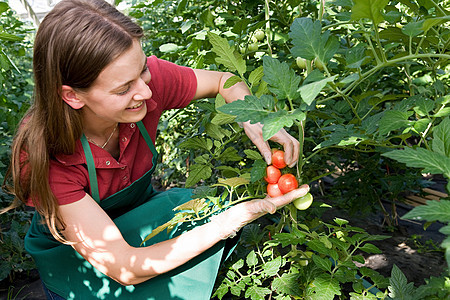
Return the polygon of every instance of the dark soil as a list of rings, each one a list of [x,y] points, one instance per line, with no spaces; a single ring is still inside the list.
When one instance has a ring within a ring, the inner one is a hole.
[[[438,231],[444,224],[434,223],[425,230],[423,227],[424,223],[399,219],[397,225],[394,230],[388,230],[382,213],[374,213],[368,216],[350,216],[345,212],[332,207],[323,217],[326,222],[338,217],[349,220],[351,225],[365,229],[369,234],[387,235],[391,237],[385,240],[370,242],[382,250],[382,254],[373,254],[361,253],[365,258],[365,264],[359,264],[374,269],[386,278],[390,277],[392,268],[394,264],[404,273],[408,280],[418,286],[425,284],[425,280],[432,276],[437,277],[442,274],[447,264],[445,260],[443,251],[439,247],[445,236]],[[46,299],[37,270],[27,275],[18,275],[13,283],[4,281],[0,283],[0,300],[9,299]],[[414,207],[404,204],[396,204],[397,215],[402,216]],[[389,213],[390,203],[383,203]]]

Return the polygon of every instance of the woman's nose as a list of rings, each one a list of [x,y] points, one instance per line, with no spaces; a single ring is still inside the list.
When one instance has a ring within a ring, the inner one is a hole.
[[[145,82],[145,81],[141,79],[138,84],[139,85],[137,91],[134,95],[133,99],[136,100],[143,100],[150,99],[152,95],[152,93],[149,87]]]

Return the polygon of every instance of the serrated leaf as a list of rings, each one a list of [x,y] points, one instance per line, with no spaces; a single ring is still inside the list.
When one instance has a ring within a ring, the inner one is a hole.
[[[433,117],[438,118],[442,117],[446,117],[446,116],[450,115],[450,107],[443,107],[445,108],[440,109],[437,113],[433,115]]]
[[[268,140],[280,130],[285,127],[290,127],[294,124],[294,120],[296,120],[297,116],[290,114],[284,110],[279,110],[281,111],[273,112],[269,113],[267,117],[260,122],[263,124],[262,132],[264,141]]]
[[[425,205],[418,206],[414,208],[401,218],[431,221],[450,222],[450,200],[443,200],[443,199],[439,201],[433,200],[427,201]]]
[[[246,153],[247,158],[254,160],[258,160],[263,158],[262,157],[261,154],[257,151],[249,149],[245,149],[247,150],[244,150],[245,155]]]
[[[265,161],[261,159],[257,159],[253,164],[251,170],[251,182],[253,183],[257,181],[262,179],[265,175],[265,172],[267,165]]]
[[[347,66],[346,64],[346,68],[360,68],[362,64],[366,58],[365,52],[367,48],[367,44],[360,43],[355,46],[348,49],[345,55]]]
[[[242,76],[246,71],[246,65],[241,55],[230,46],[227,39],[223,38],[216,34],[211,32],[207,33],[210,42],[212,45],[212,51],[217,55],[216,60],[217,64],[222,64],[231,71],[236,71]]]
[[[185,185],[186,187],[190,187],[194,185],[200,181],[203,180],[210,178],[212,174],[212,170],[210,166],[198,164],[196,164],[189,167],[189,175],[186,181]]]
[[[333,56],[339,48],[339,43],[335,37],[330,37],[329,31],[321,33],[322,29],[320,21],[317,20],[313,22],[311,18],[296,18],[290,28],[289,36],[292,38],[292,42],[294,46],[291,50],[292,55],[295,57],[301,57],[308,60],[312,60],[318,57],[323,63],[327,63]]]
[[[416,113],[420,116],[426,116],[434,107],[434,101],[431,100],[424,97],[420,97],[416,102],[416,106],[413,108]]]
[[[227,89],[233,86],[237,83],[242,82],[242,79],[238,76],[234,75],[227,79],[223,87],[225,89]]]
[[[372,244],[368,243],[367,243],[358,249],[367,253],[374,253],[378,254],[383,252],[379,249],[379,248]]]
[[[217,125],[221,125],[233,123],[235,122],[236,117],[231,115],[219,112],[212,118],[211,123]]]
[[[382,13],[381,13],[385,6],[388,4],[389,0],[353,0],[354,4],[351,10],[351,19],[357,21],[361,19],[366,18],[372,20],[375,25],[381,23],[384,19]]]
[[[242,122],[251,121],[253,124],[261,121],[266,118],[269,112],[263,105],[263,101],[252,95],[247,95],[244,100],[237,100],[222,106],[218,110],[224,113],[231,115],[236,116],[235,122]]]
[[[264,68],[263,66],[259,66],[259,67],[252,71],[249,76],[248,80],[251,85],[254,85],[259,83],[263,77],[264,75]]]
[[[390,292],[389,296],[395,299],[402,299],[406,300],[409,299],[413,299],[413,295],[412,295],[414,287],[412,282],[408,284],[406,276],[402,272],[394,263],[391,273],[390,284],[388,288]]]
[[[212,145],[211,141],[203,138],[198,137],[194,137],[182,142],[179,146],[180,148],[191,149],[202,149],[207,151],[211,150],[212,146]]]
[[[321,258],[321,257],[315,254],[312,257],[313,260],[316,265],[320,268],[326,271],[331,272],[332,263],[329,259],[325,258]]]
[[[238,153],[236,149],[232,147],[228,147],[216,158],[219,160],[223,162],[227,162],[232,161],[230,162],[240,161],[242,158]]]
[[[328,77],[319,81],[314,82],[301,86],[298,90],[300,93],[302,99],[306,104],[310,105],[321,91],[329,82],[333,82],[337,75],[335,75],[331,77]]]
[[[448,117],[444,119],[443,119],[440,124],[433,129],[433,136],[432,147],[433,151],[443,155],[447,157],[450,157],[450,118]]]
[[[287,63],[278,61],[278,60],[269,56],[263,56],[263,63],[264,73],[263,80],[269,84],[269,90],[279,99],[288,99],[292,100],[298,98],[299,96],[298,92],[297,92],[300,81],[300,77],[296,75],[295,71],[289,67]]]
[[[410,149],[412,148],[406,148],[403,150],[395,150],[381,154],[384,156],[406,164],[407,167],[422,168],[424,173],[439,174],[443,174],[447,177],[450,177],[450,158],[438,153],[422,148]]]
[[[256,266],[258,263],[258,258],[254,250],[253,250],[247,255],[246,260],[247,266],[250,267]]]
[[[272,290],[277,292],[279,294],[286,294],[291,296],[295,296],[299,297],[302,296],[302,292],[300,288],[299,278],[299,274],[292,273],[290,274],[284,273],[281,277],[277,277],[273,280],[272,285]]]
[[[245,178],[239,177],[235,177],[231,178],[226,178],[228,179],[219,178],[218,181],[221,184],[231,187],[235,188],[239,186],[244,185],[249,183],[249,180]]]
[[[313,299],[321,299],[325,300],[334,299],[336,294],[337,295],[341,295],[340,286],[338,281],[327,274],[328,275],[321,275],[315,278],[311,285],[313,287],[313,291],[315,292]]]
[[[389,110],[391,111],[386,111],[381,119],[380,118],[379,125],[379,131],[381,135],[384,135],[392,131],[401,129],[406,127],[411,126],[412,122],[408,120],[409,116],[411,116],[413,112],[405,112],[397,110]]]
[[[274,276],[277,274],[281,267],[282,260],[281,256],[277,256],[276,258],[270,261],[266,262],[263,266],[263,270],[264,274],[265,274],[270,277],[270,276]]]
[[[264,300],[266,295],[270,294],[271,293],[270,289],[262,287],[259,287],[255,285],[252,285],[248,287],[245,293],[245,295],[246,299],[257,300]]]

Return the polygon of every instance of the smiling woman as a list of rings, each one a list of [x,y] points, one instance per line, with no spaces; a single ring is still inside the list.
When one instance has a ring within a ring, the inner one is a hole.
[[[158,120],[164,110],[185,108],[194,98],[215,97],[219,92],[228,103],[250,94],[244,82],[227,89],[223,88],[225,82],[233,74],[187,68],[144,54],[140,44],[142,29],[104,0],[67,0],[59,2],[42,22],[35,39],[33,62],[35,81],[34,102],[22,121],[13,144],[10,171],[7,176],[15,200],[9,209],[23,203],[35,207],[36,212],[25,240],[25,248],[34,258],[49,298],[78,299],[209,299],[219,266],[227,253],[224,240],[235,235],[246,224],[267,213],[274,213],[276,209],[307,193],[309,187],[305,186],[279,197],[248,201],[234,206],[204,223],[195,223],[177,226],[171,233],[164,233],[141,245],[145,237],[153,230],[173,218],[173,208],[189,200],[192,192],[186,189],[173,189],[160,193],[153,190],[151,180],[158,156],[153,142],[156,138]],[[243,123],[247,134],[270,163],[271,150],[262,138],[261,124]],[[286,153],[298,153],[298,142],[283,130],[272,137],[283,145]],[[286,163],[293,164],[298,159],[287,155]]]

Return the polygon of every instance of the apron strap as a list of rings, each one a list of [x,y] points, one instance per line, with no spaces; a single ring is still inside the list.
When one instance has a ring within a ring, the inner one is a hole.
[[[100,199],[99,194],[97,178],[96,172],[95,165],[89,143],[84,133],[81,137],[81,141],[85,154],[87,165],[91,189],[91,193],[94,200],[98,203],[100,203]]]
[[[81,137],[81,141],[83,149],[85,154],[88,171],[90,185],[91,187],[91,195],[94,200],[98,203],[100,203],[100,200],[98,187],[98,183],[93,155],[92,154],[89,143],[84,133]],[[152,160],[152,168],[153,170],[157,163],[158,153],[142,121],[136,123],[143,137],[151,151],[153,155]]]

